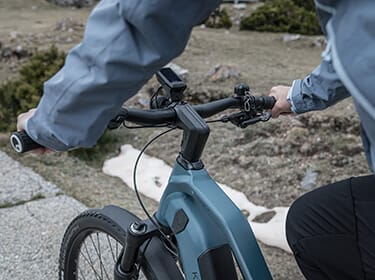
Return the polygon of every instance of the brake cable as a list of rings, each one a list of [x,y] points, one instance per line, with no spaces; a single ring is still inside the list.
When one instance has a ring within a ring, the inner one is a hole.
[[[150,214],[146,208],[139,193],[136,180],[136,173],[141,156],[142,156],[147,148],[154,142],[162,136],[176,129],[177,128],[176,126],[162,132],[154,137],[143,147],[138,156],[135,163],[133,170],[133,180],[134,188],[137,198],[142,209],[145,213],[148,218],[153,224],[157,229],[166,242],[167,241],[170,247],[165,246],[166,249],[178,260],[179,260],[178,251],[177,247],[163,231],[161,227],[158,223]],[[174,235],[173,232],[170,236],[170,237]],[[145,249],[142,253],[144,254]],[[170,249],[172,248],[173,250]]]

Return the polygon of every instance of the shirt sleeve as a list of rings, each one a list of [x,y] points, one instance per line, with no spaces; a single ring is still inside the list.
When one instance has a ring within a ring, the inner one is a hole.
[[[70,51],[63,67],[57,74],[44,84],[44,94],[33,117],[28,120],[25,128],[30,137],[43,146],[59,151],[63,151],[77,147],[92,147],[104,131],[108,122],[119,110],[123,103],[137,92],[148,80],[158,70],[183,51],[187,43],[193,26],[201,22],[220,4],[220,0],[106,0],[99,3],[92,12],[88,20],[84,37],[81,43]]]
[[[295,114],[299,114],[314,110],[322,110],[350,96],[349,92],[345,87],[339,78],[333,66],[331,58],[329,45],[323,54],[323,58],[320,65],[309,75],[303,79],[299,79],[294,81],[290,90],[287,98],[291,105],[291,109]]]

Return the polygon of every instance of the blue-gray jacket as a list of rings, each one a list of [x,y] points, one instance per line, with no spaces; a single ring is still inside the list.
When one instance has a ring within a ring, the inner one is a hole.
[[[94,145],[103,132],[108,122],[119,109],[123,102],[135,94],[148,79],[160,68],[183,51],[193,26],[201,21],[215,8],[220,4],[220,0],[106,0],[99,3],[90,16],[83,41],[69,53],[65,65],[52,79],[45,83],[43,97],[38,107],[37,113],[26,123],[26,130],[33,139],[44,146],[61,151],[76,147],[89,147]],[[295,81],[291,95],[293,110],[297,113],[324,108],[352,94],[355,101],[368,142],[367,151],[369,158],[375,159],[375,96],[372,91],[375,86],[375,0],[342,0],[338,1],[320,0],[317,4],[320,17],[330,43],[321,65],[307,78]]]
[[[220,4],[220,0],[103,0],[95,8],[89,18],[82,43],[75,47],[68,55],[64,66],[57,74],[44,84],[44,94],[38,106],[36,114],[28,121],[25,128],[28,134],[37,142],[46,147],[59,151],[63,151],[76,147],[92,147],[104,131],[109,121],[117,113],[124,102],[136,93],[151,77],[154,73],[180,54],[184,50],[193,27],[201,22]]]
[[[328,40],[328,44],[321,63],[309,76],[302,80],[295,80],[288,97],[292,105],[292,109],[296,114],[314,110],[321,110],[351,95],[353,99],[361,121],[363,143],[366,155],[371,169],[375,173],[375,0],[362,0],[358,1],[350,0],[319,0],[315,1],[322,27]]]

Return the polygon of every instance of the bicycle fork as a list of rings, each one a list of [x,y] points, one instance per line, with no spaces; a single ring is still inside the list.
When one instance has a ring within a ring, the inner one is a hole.
[[[127,231],[126,241],[124,246],[123,251],[118,258],[114,270],[114,280],[134,280],[138,279],[139,275],[139,269],[136,265],[138,259],[141,254],[147,249],[147,243],[145,244],[146,240],[150,240],[154,237],[158,238],[162,238],[162,234],[160,231],[161,226],[157,227],[154,222],[149,219],[144,221],[136,221],[132,223],[129,227]],[[145,245],[142,253],[142,248],[141,248],[144,243]]]

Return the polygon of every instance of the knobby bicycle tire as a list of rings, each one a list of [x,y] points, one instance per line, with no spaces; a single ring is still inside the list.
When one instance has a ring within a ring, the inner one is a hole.
[[[102,209],[93,209],[85,211],[72,221],[66,231],[60,248],[59,271],[59,280],[93,279],[97,280],[106,279],[113,279],[113,273],[114,265],[124,245],[128,228],[132,222],[140,219],[126,210],[116,206],[107,206]],[[154,237],[148,244],[141,261],[138,265],[142,273],[139,279],[156,280],[174,280],[183,278],[174,258],[163,245],[160,239]],[[92,276],[86,275],[90,272]]]

